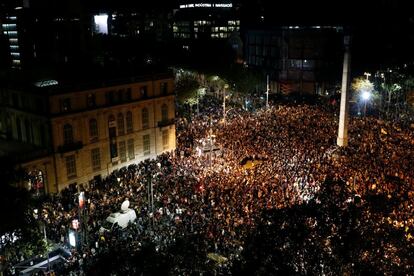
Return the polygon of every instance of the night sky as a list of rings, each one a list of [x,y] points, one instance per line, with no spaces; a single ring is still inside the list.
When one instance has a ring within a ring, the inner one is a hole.
[[[399,65],[412,62],[414,58],[414,16],[410,7],[410,1],[397,0],[337,1],[315,1],[293,0],[285,1],[263,0],[236,0],[232,2],[238,6],[242,21],[242,29],[267,26],[290,25],[340,25],[347,26],[351,29],[353,36],[353,66],[362,69],[383,69],[391,65]],[[202,1],[183,1],[178,0],[168,1],[156,0],[146,1],[124,0],[91,0],[86,2],[79,0],[64,0],[60,1],[50,0],[32,0],[31,5],[38,10],[47,14],[58,13],[56,14],[67,13],[73,14],[98,12],[121,8],[128,9],[134,9],[171,10],[183,2],[204,2]],[[5,0],[2,5],[16,1]],[[265,20],[260,20],[263,15]]]

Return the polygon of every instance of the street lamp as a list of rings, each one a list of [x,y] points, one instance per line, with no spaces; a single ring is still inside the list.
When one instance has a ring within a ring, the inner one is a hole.
[[[362,91],[362,92],[361,96],[364,102],[364,118],[366,115],[366,110],[367,102],[370,98],[371,97],[371,93],[368,91]]]
[[[269,107],[269,101],[268,103],[269,95],[270,88],[269,79],[269,75],[267,75],[267,79],[266,94],[266,109],[270,108]],[[305,61],[306,63],[306,60]]]
[[[212,164],[212,156],[213,146],[215,143],[215,135],[212,134],[212,132],[213,132],[211,128],[210,127],[209,136],[209,164],[211,168]]]
[[[223,120],[225,126],[226,123],[226,89],[230,86],[227,84],[224,85],[223,100]]]
[[[51,269],[50,271],[49,253],[48,242],[46,230],[46,224],[41,218],[39,215],[39,211],[38,209],[34,209],[33,212],[33,217],[40,222],[41,227],[43,231],[45,246],[46,244],[47,258],[47,262],[48,270],[50,273]]]

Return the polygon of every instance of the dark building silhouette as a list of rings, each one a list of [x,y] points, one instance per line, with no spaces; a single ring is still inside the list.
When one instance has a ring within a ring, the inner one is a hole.
[[[252,29],[247,30],[245,36],[245,61],[246,65],[260,70],[269,75],[271,84],[271,91],[276,92],[289,93],[293,92],[308,93],[322,93],[339,78],[343,51],[341,41],[343,35],[341,27],[323,26],[284,26],[276,28]]]

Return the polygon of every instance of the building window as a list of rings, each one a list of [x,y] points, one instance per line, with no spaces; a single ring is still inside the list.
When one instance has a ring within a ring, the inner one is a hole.
[[[150,135],[144,135],[143,138],[143,152],[144,156],[150,155]]]
[[[66,98],[61,100],[61,111],[63,112],[67,112],[71,110],[71,102],[70,98]]]
[[[28,143],[32,143],[33,138],[32,135],[32,125],[27,118],[25,121],[25,126],[26,140]]]
[[[168,92],[168,83],[166,82],[162,82],[160,85],[160,90],[163,95],[166,95]]]
[[[119,89],[117,92],[117,97],[116,101],[117,103],[121,103],[124,102],[124,89]]]
[[[65,124],[63,128],[63,132],[64,144],[72,144],[73,142],[73,127],[69,124]]]
[[[95,94],[90,93],[90,94],[87,95],[87,107],[95,107],[96,105],[96,98]]]
[[[96,148],[91,150],[91,162],[93,171],[96,171],[101,169],[101,165],[100,150],[99,148]]]
[[[18,142],[19,141],[23,140],[22,139],[22,135],[21,120],[18,118],[16,118],[17,135]]]
[[[110,158],[113,159],[118,156],[118,150],[116,140],[116,121],[114,115],[111,114],[108,118],[108,134],[109,138],[110,154]]]
[[[120,141],[119,144],[120,158],[121,162],[125,162],[127,161],[126,156],[126,148],[125,141]]]
[[[127,133],[132,133],[133,131],[133,125],[132,112],[130,111],[129,110],[126,114],[126,123]]]
[[[71,155],[66,157],[66,163],[67,177],[68,179],[72,179],[76,177],[76,162],[75,155]]]
[[[97,139],[98,137],[98,127],[97,120],[95,119],[90,119],[89,124],[89,129],[90,139],[93,140]]]
[[[163,104],[161,108],[161,117],[162,121],[167,121],[168,119],[168,106],[165,104]]]
[[[168,128],[167,130],[163,130],[162,132],[162,136],[163,150],[167,150],[169,146],[169,137]]]
[[[127,88],[126,93],[126,99],[127,101],[131,101],[132,99],[132,92],[131,88]]]
[[[140,93],[141,97],[147,98],[145,97],[149,96],[147,94],[147,86],[142,86],[140,89]]]
[[[128,142],[128,156],[129,160],[131,160],[135,158],[134,142],[134,139],[129,139]]]
[[[106,93],[106,101],[107,105],[111,105],[114,104],[114,91],[112,90],[107,92]]]
[[[147,108],[143,108],[142,111],[142,128],[145,129],[149,128],[149,113]]]
[[[125,134],[124,117],[122,113],[119,113],[117,117],[118,131],[118,135],[123,135]]]

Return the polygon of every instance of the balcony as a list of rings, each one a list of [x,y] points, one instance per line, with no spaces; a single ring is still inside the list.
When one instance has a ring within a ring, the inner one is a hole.
[[[169,119],[160,121],[159,120],[157,124],[159,128],[165,127],[171,125],[173,125],[175,123],[175,119],[173,118]]]
[[[72,151],[76,151],[82,149],[83,145],[84,144],[80,141],[78,141],[70,144],[66,144],[59,146],[58,145],[57,152],[62,154],[68,152]]]

